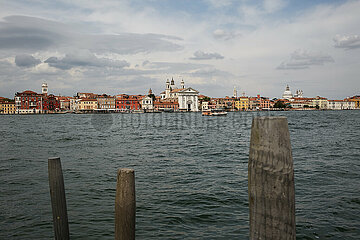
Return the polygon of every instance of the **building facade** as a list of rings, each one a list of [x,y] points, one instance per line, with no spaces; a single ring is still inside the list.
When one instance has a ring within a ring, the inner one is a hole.
[[[96,99],[91,99],[83,98],[79,100],[78,104],[78,108],[77,110],[81,112],[92,112],[96,109],[98,108],[98,104]]]
[[[328,105],[328,101],[327,98],[322,97],[318,96],[317,97],[312,99],[311,104],[312,107],[314,108],[323,109],[327,109]]]
[[[187,111],[198,112],[199,110],[198,96],[199,92],[189,87],[190,88],[183,89],[178,92],[178,96],[179,110],[182,111]]]
[[[235,108],[240,111],[240,110],[245,111],[249,109],[249,103],[250,101],[248,97],[240,97],[239,99],[235,101]]]
[[[116,98],[112,96],[109,96],[105,94],[97,97],[96,99],[98,103],[98,109],[101,110],[106,110],[110,111],[110,110],[114,111],[116,108]]]
[[[160,102],[163,101],[165,102],[164,106],[169,104],[170,103],[172,103],[176,102],[176,104],[170,104],[171,106],[172,109],[182,111],[190,111],[195,112],[199,111],[199,102],[198,95],[199,97],[199,92],[191,87],[185,88],[185,84],[183,79],[180,83],[180,88],[176,87],[173,78],[172,78],[171,82],[167,78],[165,91],[160,94],[160,98],[161,97],[159,101],[157,101],[157,106],[161,106]],[[154,105],[155,107],[155,102]]]
[[[0,98],[0,114],[15,114],[16,112],[16,108],[14,100],[5,98]]]
[[[141,108],[140,102],[143,97],[144,96],[138,95],[130,95],[122,94],[116,96],[116,109],[125,111],[136,110],[140,110]]]

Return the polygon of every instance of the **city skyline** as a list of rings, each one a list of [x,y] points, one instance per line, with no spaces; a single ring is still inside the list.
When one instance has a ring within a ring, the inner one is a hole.
[[[359,94],[360,38],[358,30],[360,1],[297,1],[275,0],[253,1],[155,1],[115,1],[97,2],[60,0],[55,2],[39,1],[35,4],[18,1],[6,2],[0,12],[0,96],[13,97],[15,92],[27,90],[36,90],[43,81],[51,85],[53,93],[71,96],[75,92],[95,92],[113,95],[118,93],[145,94],[150,87],[157,94],[163,91],[165,79],[173,77],[179,83],[183,78],[192,87],[205,95],[214,97],[231,96],[234,85],[240,95],[243,91],[249,96],[261,95],[280,98],[287,83],[293,92],[297,89],[302,89],[305,96],[324,96],[329,98],[338,99]]]

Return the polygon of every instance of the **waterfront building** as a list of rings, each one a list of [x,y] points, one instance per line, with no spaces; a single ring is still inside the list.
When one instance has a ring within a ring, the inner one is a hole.
[[[203,111],[210,109],[209,108],[209,102],[205,101],[203,101],[201,105],[202,112]]]
[[[170,102],[175,102],[175,101],[179,104],[178,110],[183,111],[191,111],[195,112],[199,111],[199,105],[198,98],[199,92],[191,87],[185,88],[185,84],[183,79],[181,82],[181,87],[179,88],[175,86],[175,83],[173,77],[171,81],[171,82],[167,78],[165,92],[160,93],[161,99],[161,101]],[[175,109],[175,104],[174,107]]]
[[[141,108],[145,111],[153,111],[154,109],[154,103],[153,98],[155,97],[152,93],[152,91],[150,87],[147,97],[146,95],[141,101]]]
[[[140,110],[141,108],[140,102],[143,97],[142,95],[133,95],[121,94],[116,96],[116,109],[124,111],[125,110],[129,111],[132,110]]]
[[[312,108],[312,101],[314,98],[295,97],[293,99],[292,98],[290,103],[289,103],[291,107],[295,109],[308,108],[311,106]]]
[[[283,99],[287,99],[289,100],[293,98],[292,92],[290,90],[289,85],[287,85],[285,90],[282,96]]]
[[[44,82],[42,85],[42,93],[40,94],[33,91],[28,90],[21,92],[17,92],[15,95],[15,105],[17,114],[25,114],[44,113],[48,113],[55,112],[60,110],[60,101],[52,94],[48,94],[48,85]]]
[[[16,109],[15,102],[13,101],[9,102],[5,102],[1,104],[3,105],[2,107],[2,114],[14,114],[16,113]]]
[[[224,98],[211,98],[211,102],[213,102],[213,105],[214,103],[216,109],[224,109],[226,108],[226,104]]]
[[[56,98],[59,102],[60,103],[60,107],[59,107],[61,111],[69,111],[70,109],[70,98],[72,97],[60,96],[56,96]]]
[[[104,94],[103,95],[97,96],[96,101],[97,99],[98,105],[98,110],[115,111],[116,107],[116,98],[113,96],[111,96]]]
[[[354,96],[346,99],[349,101],[354,102],[355,106],[355,109],[360,109],[360,96]]]
[[[348,110],[355,109],[355,102],[351,101],[349,101],[345,99],[346,100],[328,100],[328,104],[327,109],[334,110]]]
[[[178,111],[179,109],[179,105],[178,101],[174,100],[174,101],[155,100],[154,103],[154,108],[155,110],[164,111]]]
[[[91,93],[81,93],[79,91],[75,97],[79,99],[83,98],[88,99],[95,99],[99,96],[97,94]]]
[[[203,95],[198,95],[198,108],[202,110],[205,109],[207,109],[210,99],[211,101],[210,97]],[[202,107],[203,103],[207,105],[206,106],[204,109],[203,106]]]
[[[322,109],[327,109],[328,103],[328,102],[327,98],[322,97],[318,96],[314,98],[313,98],[311,102],[311,106],[315,108]]]
[[[60,109],[60,101],[52,94],[49,95],[45,94],[45,96],[43,98],[42,104],[43,104],[42,108],[42,112],[45,113],[54,112],[58,112]]]
[[[248,97],[245,97],[243,96],[241,97],[237,100],[235,102],[235,108],[240,111],[240,110],[245,111],[249,109],[249,107],[250,101]]]
[[[96,99],[91,99],[83,98],[78,101],[77,111],[84,112],[92,112],[96,109],[98,108],[98,104]]]
[[[15,99],[16,113],[21,114],[37,113],[41,113],[42,111],[42,107],[43,95],[35,92],[33,91],[28,90],[21,92],[17,92],[15,95]]]
[[[250,97],[249,100],[249,109],[256,110],[269,110],[271,106],[271,103],[269,99],[270,98],[262,97],[258,94],[256,97]]]
[[[15,102],[14,100],[1,97],[0,98],[0,114],[15,114],[16,111]]]
[[[72,98],[69,98],[70,104],[70,111],[76,112],[78,109],[79,101],[82,100],[76,97]]]
[[[235,110],[235,106],[236,98],[232,97],[231,98],[227,96],[224,98],[223,99],[225,104],[225,108],[228,110],[233,111]]]
[[[198,96],[199,92],[190,87],[186,88],[179,91],[178,92],[178,96],[179,110],[182,111],[190,111],[195,112],[199,111],[198,98]]]

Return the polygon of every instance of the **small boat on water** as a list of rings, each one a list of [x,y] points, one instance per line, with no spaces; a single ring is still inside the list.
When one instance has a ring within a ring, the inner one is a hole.
[[[203,116],[226,116],[227,114],[228,113],[223,110],[219,109],[210,109],[208,110],[204,110],[202,113]]]

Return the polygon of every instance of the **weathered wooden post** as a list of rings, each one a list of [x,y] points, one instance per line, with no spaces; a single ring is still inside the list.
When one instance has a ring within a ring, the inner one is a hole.
[[[250,239],[296,239],[295,222],[295,198],[294,175],[293,163],[289,131],[286,117],[255,117],[252,123],[248,171],[248,184],[249,202],[250,224]]]
[[[115,240],[135,240],[135,213],[136,209],[135,190],[135,181],[134,170],[132,169],[122,168],[124,169],[118,169],[117,178],[117,184],[115,202]]]
[[[67,211],[65,193],[64,183],[61,164],[60,158],[48,158],[48,171],[50,192],[52,209],[53,217],[54,235],[56,240],[69,240],[69,231]]]

